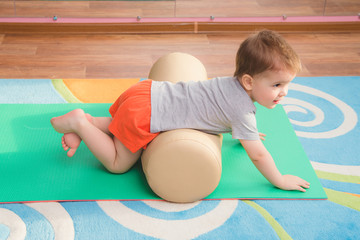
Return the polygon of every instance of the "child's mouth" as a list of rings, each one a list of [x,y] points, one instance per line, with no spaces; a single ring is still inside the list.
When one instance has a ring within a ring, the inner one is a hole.
[[[273,102],[276,104],[277,104],[281,101],[279,100],[274,100]]]

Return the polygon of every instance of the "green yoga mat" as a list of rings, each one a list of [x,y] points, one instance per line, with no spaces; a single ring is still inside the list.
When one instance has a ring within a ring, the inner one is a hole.
[[[108,116],[108,104],[1,104],[0,109],[1,114],[0,123],[0,202],[67,201],[104,200],[160,199],[151,190],[148,185],[139,162],[130,171],[123,175],[111,174],[94,158],[83,142],[73,158],[68,158],[61,146],[61,134],[55,132],[52,128],[50,122],[51,117],[60,115],[76,108],[82,108],[94,116]],[[229,134],[224,135],[222,154],[223,167],[222,176],[219,186],[207,199],[324,199],[326,196],[314,171],[288,120],[283,108],[279,106],[272,110],[268,110],[258,106],[257,118],[259,130],[267,134],[267,138],[264,143],[274,158],[278,167],[282,173],[297,175],[311,182],[311,188],[305,193],[281,190],[274,187],[256,170],[238,141],[231,138]]]

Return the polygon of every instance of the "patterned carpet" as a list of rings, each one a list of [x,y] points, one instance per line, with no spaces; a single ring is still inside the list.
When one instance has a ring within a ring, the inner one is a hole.
[[[190,204],[177,204],[155,201],[105,201],[83,202],[62,202],[14,204],[0,204],[0,239],[177,239],[332,239],[360,239],[360,150],[359,146],[360,136],[360,127],[358,123],[358,116],[360,112],[360,102],[358,95],[360,88],[360,77],[314,77],[310,78],[296,78],[290,86],[288,97],[284,100],[283,105],[294,128],[328,196],[328,200],[261,200],[249,201],[229,200],[201,201]],[[102,80],[60,79],[56,80],[44,79],[1,79],[0,84],[0,103],[40,103],[97,102],[112,102],[118,94],[139,79],[112,79]]]

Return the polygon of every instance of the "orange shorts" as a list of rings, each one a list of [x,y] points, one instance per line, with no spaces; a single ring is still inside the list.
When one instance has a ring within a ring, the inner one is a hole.
[[[142,148],[146,149],[147,144],[151,142],[159,133],[150,133],[151,105],[151,86],[152,80],[145,80],[134,85],[121,94],[114,104],[110,107],[109,111],[112,117],[112,121],[109,126],[109,131],[127,147],[130,151],[134,153]]]

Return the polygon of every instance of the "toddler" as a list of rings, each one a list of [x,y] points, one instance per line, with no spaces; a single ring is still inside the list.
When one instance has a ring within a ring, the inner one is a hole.
[[[248,38],[241,44],[236,56],[236,69],[233,77],[222,77],[205,81],[172,83],[147,80],[137,83],[124,92],[109,109],[111,117],[94,117],[79,109],[74,110],[62,116],[51,118],[52,125],[57,132],[63,133],[62,144],[64,150],[69,150],[67,156],[72,157],[82,140],[99,161],[112,173],[123,173],[129,170],[139,158],[144,148],[161,132],[175,129],[186,128],[196,129],[208,133],[215,134],[231,132],[234,139],[238,139],[254,164],[267,180],[280,189],[304,191],[310,186],[308,182],[296,176],[288,175],[282,175],[278,170],[272,157],[261,142],[265,135],[257,132],[255,114],[256,110],[254,101],[269,109],[274,108],[287,94],[289,84],[301,69],[301,63],[296,53],[284,39],[278,34],[268,30],[264,30]]]

